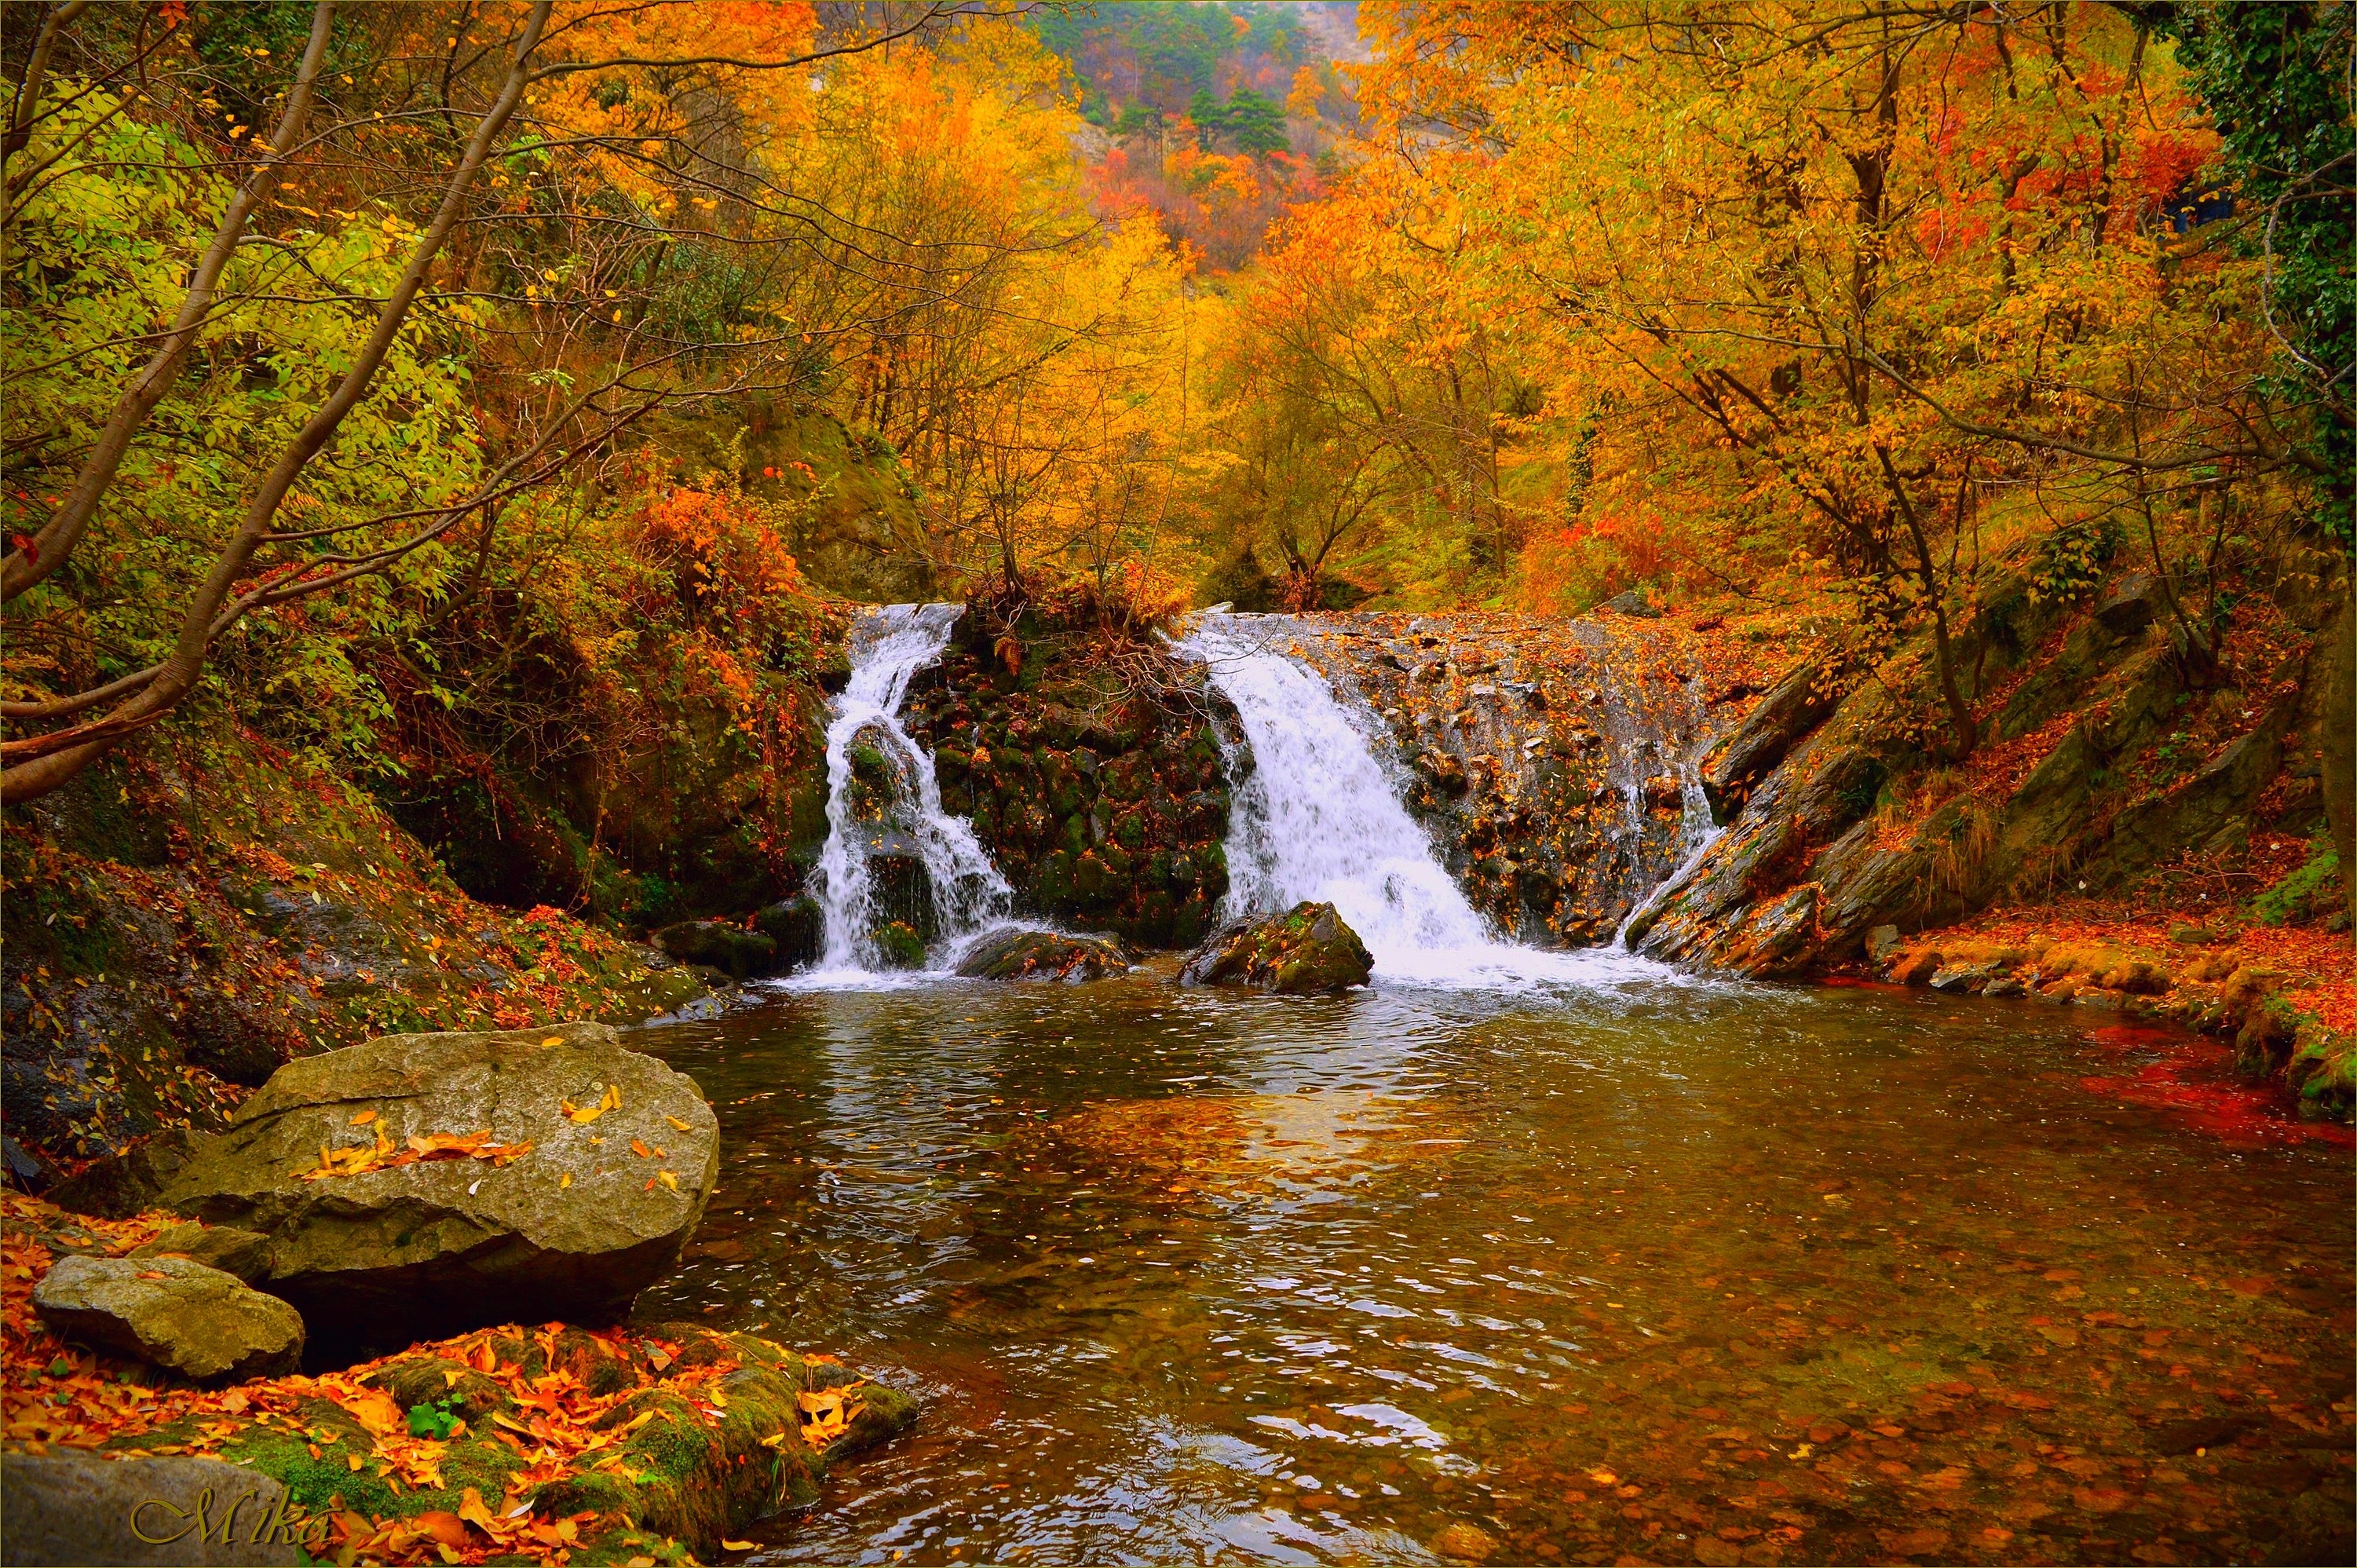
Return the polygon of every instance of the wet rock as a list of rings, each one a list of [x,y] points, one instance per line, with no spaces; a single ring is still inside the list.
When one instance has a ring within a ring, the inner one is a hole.
[[[1457,1561],[1480,1563],[1488,1561],[1499,1549],[1498,1539],[1478,1526],[1465,1521],[1458,1521],[1448,1526],[1437,1534],[1429,1544],[1437,1555]]]
[[[1890,971],[1889,978],[1896,983],[1914,987],[1925,986],[1942,968],[1943,961],[1942,954],[1935,950],[1927,950],[1902,956]]]
[[[116,1219],[125,1219],[156,1206],[161,1193],[171,1178],[186,1165],[202,1135],[182,1128],[162,1130],[113,1155],[103,1156],[76,1176],[62,1182],[46,1195],[50,1201],[70,1211]]]
[[[1868,935],[1867,948],[1869,958],[1878,964],[1888,963],[1900,950],[1903,940],[1897,926],[1885,924],[1875,928]]]
[[[287,1303],[253,1289],[234,1275],[183,1257],[105,1258],[73,1255],[59,1260],[33,1289],[33,1305],[43,1322],[62,1338],[135,1358],[197,1381],[232,1381],[294,1371],[299,1364],[305,1339],[304,1321]]]
[[[1928,984],[1934,990],[1952,993],[1978,993],[2001,972],[2001,966],[1989,962],[1974,962],[1964,964],[1943,966],[1930,975]]]
[[[0,1561],[8,1564],[236,1565],[278,1565],[307,1562],[296,1544],[296,1528],[283,1521],[287,1494],[279,1480],[220,1460],[197,1457],[107,1458],[91,1453],[58,1451],[41,1455],[12,1453],[0,1459],[0,1509],[7,1523]]]
[[[1130,966],[1129,952],[1117,939],[1100,936],[1069,936],[1060,932],[1010,929],[986,936],[974,945],[959,963],[957,972],[963,977],[997,980],[1056,980],[1076,983],[1125,972]]]
[[[1372,958],[1360,938],[1342,921],[1332,904],[1304,902],[1286,914],[1255,923],[1237,924],[1213,937],[1189,956],[1181,972],[1181,983],[1251,985],[1286,995],[1336,991],[1366,983],[1372,974]]]
[[[680,961],[709,967],[741,981],[771,972],[778,964],[779,944],[774,938],[758,930],[748,930],[726,921],[705,919],[679,923],[654,932],[654,941],[667,953]]]
[[[232,1226],[207,1226],[192,1222],[171,1227],[127,1255],[132,1258],[177,1257],[188,1259],[230,1274],[250,1284],[267,1279],[270,1266],[270,1240],[265,1236]]]
[[[806,893],[766,906],[754,916],[755,931],[770,938],[776,945],[775,962],[782,969],[816,961],[823,947],[823,915],[815,899]]]
[[[623,1049],[613,1028],[594,1023],[493,1033],[393,1036],[289,1064],[240,1110],[224,1134],[201,1141],[162,1194],[167,1207],[212,1224],[235,1226],[272,1239],[268,1288],[304,1311],[317,1337],[385,1347],[502,1321],[611,1321],[624,1315],[639,1290],[669,1269],[699,1219],[717,1171],[717,1122],[692,1081],[651,1058]],[[531,1148],[503,1164],[472,1157],[439,1157],[314,1179],[324,1147],[409,1148],[408,1139],[480,1132],[494,1144]]]

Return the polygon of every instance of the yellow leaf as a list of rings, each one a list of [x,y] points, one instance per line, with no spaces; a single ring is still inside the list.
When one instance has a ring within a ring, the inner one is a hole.
[[[666,1119],[676,1130],[683,1132],[691,1130],[690,1123],[679,1118],[666,1114]]]
[[[362,1456],[356,1452],[347,1455],[348,1467],[351,1471],[357,1473],[362,1466],[364,1461]]]
[[[552,1036],[544,1038],[540,1042],[542,1048],[548,1048],[564,1044],[564,1036]]]
[[[603,1108],[618,1110],[621,1108],[622,1101],[619,1084],[608,1086],[600,1103]]]
[[[559,1183],[560,1190],[569,1187],[572,1184],[573,1178],[571,1173],[567,1172],[561,1175]]]
[[[368,1430],[381,1437],[405,1430],[405,1420],[402,1409],[389,1395],[374,1390],[362,1390],[340,1402]]]
[[[668,1188],[675,1192],[679,1190],[679,1184],[674,1175],[669,1171],[658,1172],[658,1178]]]
[[[355,1126],[363,1126],[376,1121],[380,1112],[372,1109],[359,1112],[350,1118],[349,1125]]]
[[[748,1541],[729,1541],[724,1539],[721,1542],[722,1550],[733,1552],[744,1552],[755,1550],[756,1543]]]

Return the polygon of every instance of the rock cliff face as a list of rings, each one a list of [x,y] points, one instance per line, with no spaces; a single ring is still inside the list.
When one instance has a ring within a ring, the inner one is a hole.
[[[1712,731],[1714,701],[1723,706],[1734,687],[1706,683],[1693,639],[1676,628],[1608,615],[1579,621],[1495,615],[1422,616],[1360,612],[1298,618],[1291,647],[1378,717],[1408,806],[1471,901],[1506,935],[1542,946],[1586,946],[1609,941],[1625,918],[1700,843],[1710,826],[1695,764]]]
[[[2258,836],[2305,839],[2324,827],[2323,758],[2350,731],[2325,711],[2327,641],[2316,633],[2332,606],[2294,595],[2244,609],[2222,671],[2190,670],[2172,647],[2158,584],[2130,575],[2076,606],[2039,600],[2023,581],[1999,585],[1967,633],[1963,656],[1986,735],[1980,749],[1953,768],[1927,754],[1910,720],[1924,709],[1903,668],[1871,680],[1803,664],[1705,760],[1706,782],[1734,818],[1727,831],[1632,924],[1629,940],[1649,955],[1767,975],[1796,974],[1857,958],[1871,929],[1888,924],[1908,932],[1953,920],[1999,899],[2113,894],[2157,877],[2233,877]]]

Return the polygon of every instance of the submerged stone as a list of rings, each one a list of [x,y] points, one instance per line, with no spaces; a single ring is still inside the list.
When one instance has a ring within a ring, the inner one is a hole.
[[[1217,934],[1190,955],[1181,972],[1182,983],[1250,985],[1279,993],[1298,994],[1335,991],[1367,983],[1372,972],[1372,958],[1359,937],[1341,918],[1332,904],[1305,901],[1286,914],[1257,922],[1234,925]]]
[[[612,1321],[625,1315],[640,1289],[670,1269],[699,1219],[717,1171],[718,1125],[694,1082],[651,1058],[623,1049],[612,1027],[582,1023],[497,1033],[399,1035],[290,1063],[241,1109],[223,1135],[203,1140],[164,1193],[164,1204],[183,1214],[269,1236],[268,1288],[303,1309],[317,1337],[390,1347],[501,1321]],[[495,1158],[447,1147],[479,1133]],[[340,1170],[323,1176],[323,1151],[339,1151]],[[424,1146],[431,1156],[392,1162]]]
[[[299,1364],[305,1341],[304,1321],[287,1303],[252,1288],[233,1275],[183,1257],[104,1258],[73,1254],[59,1261],[33,1289],[33,1304],[42,1321],[60,1337],[132,1357],[198,1381],[235,1380],[294,1371]]]
[[[1077,983],[1126,972],[1130,966],[1129,951],[1118,939],[1103,936],[1073,936],[1053,931],[1010,929],[989,934],[969,950],[956,971],[963,977],[999,980],[1041,979]]]

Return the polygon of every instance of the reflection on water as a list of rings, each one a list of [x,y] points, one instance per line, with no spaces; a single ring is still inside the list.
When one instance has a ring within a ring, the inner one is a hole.
[[[912,1379],[929,1411],[913,1434],[834,1477],[815,1510],[759,1530],[762,1561],[953,1563],[1434,1561],[1435,1544],[1513,1562],[2350,1562],[2352,1271],[2347,1139],[2287,1122],[2215,1081],[2212,1050],[2161,1036],[2102,1036],[2069,1015],[1970,999],[1620,983],[1557,997],[1383,992],[1295,1002],[1175,989],[1160,971],[1089,986],[953,984],[880,994],[798,993],[757,1013],[634,1037],[698,1079],[723,1119],[724,1181],[685,1267],[641,1300],[639,1316],[753,1327]]]

